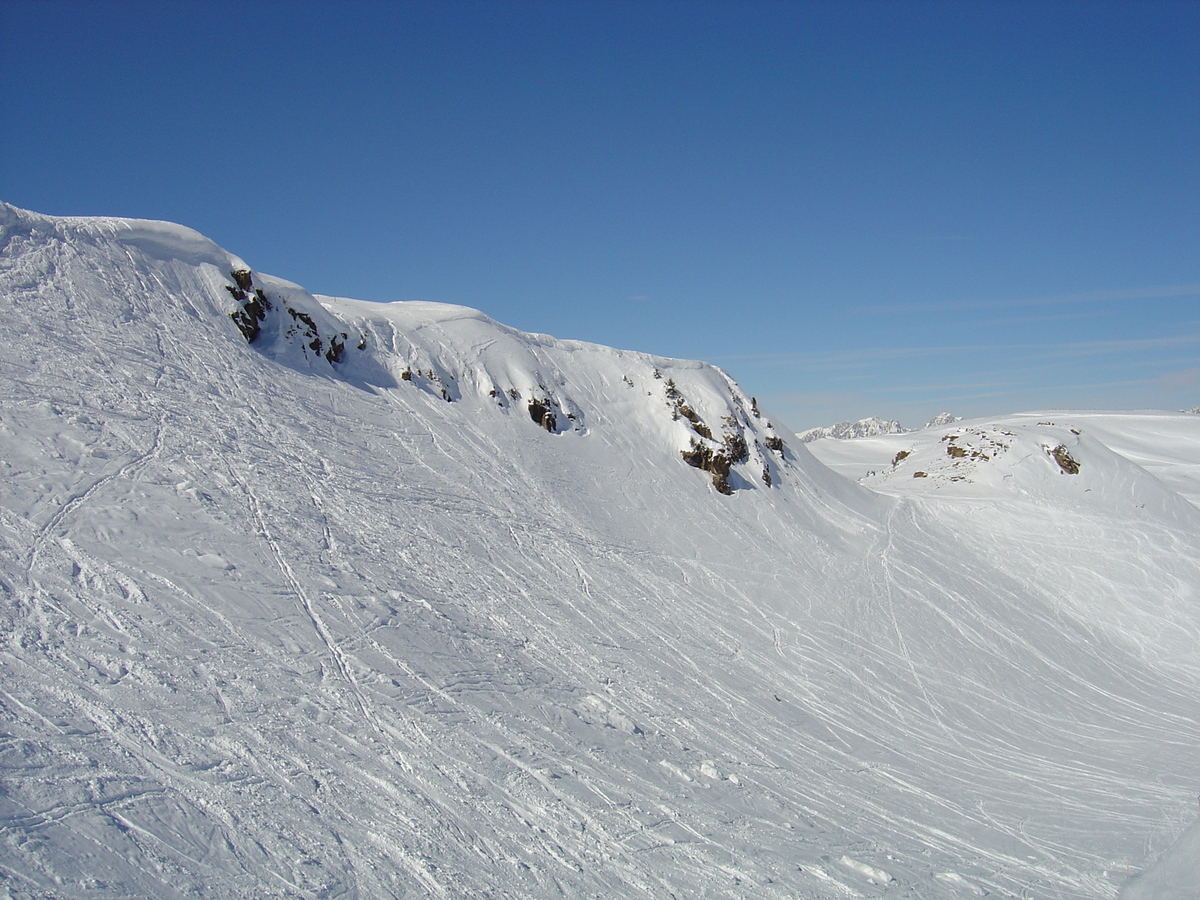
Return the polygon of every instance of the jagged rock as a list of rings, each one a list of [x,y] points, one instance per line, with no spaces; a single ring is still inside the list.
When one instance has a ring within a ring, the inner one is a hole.
[[[1060,444],[1048,451],[1051,456],[1060,467],[1064,473],[1073,475],[1078,474],[1080,470],[1080,463],[1072,457],[1065,445]]]
[[[557,431],[557,419],[549,400],[542,401],[535,398],[529,402],[528,409],[531,419],[548,432],[553,433]]]
[[[740,433],[732,433],[726,435],[724,441],[725,451],[731,463],[736,464],[745,461],[749,456],[749,452],[746,440]]]
[[[285,306],[287,312],[291,315],[293,319],[303,323],[306,328],[306,336],[310,338],[309,346],[315,353],[320,354],[322,351],[322,342],[320,338],[319,331],[312,317],[308,314],[302,311],[295,310],[290,306]]]
[[[342,333],[340,337],[336,335],[330,339],[330,345],[325,354],[326,359],[332,364],[340,362],[342,358],[345,346],[346,333]]]
[[[227,286],[237,299],[245,301],[240,309],[234,311],[230,316],[241,331],[248,342],[252,344],[259,335],[261,324],[265,319],[267,311],[271,309],[271,303],[261,289],[255,291],[252,298],[241,288],[241,279],[239,279],[239,287]],[[236,270],[232,275],[237,279],[238,274],[247,270]]]
[[[713,476],[713,486],[722,494],[729,495],[733,492],[728,480],[731,469],[731,461],[725,454],[719,451],[714,451],[710,445],[693,440],[689,449],[681,452],[683,458],[689,465],[710,472]]]

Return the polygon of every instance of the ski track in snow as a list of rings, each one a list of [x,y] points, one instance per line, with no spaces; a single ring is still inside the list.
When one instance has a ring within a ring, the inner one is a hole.
[[[1191,469],[1200,437],[1190,418],[1054,413],[838,443],[803,445],[767,451],[769,427],[718,369],[517,333],[466,309],[418,303],[381,307],[323,297],[254,273],[276,306],[253,347],[230,320],[233,258],[178,225],[44,219],[0,206],[0,300],[8,349],[0,364],[0,547],[0,885],[13,897],[873,897],[1115,897],[1127,875],[1148,869],[1192,821],[1200,772],[1197,638],[1200,537]],[[734,422],[751,444],[727,497],[680,457],[696,433],[671,407],[668,380],[718,436]],[[349,337],[337,366],[309,351],[286,305]],[[1069,443],[1083,465],[1078,475],[1058,474],[1044,445]],[[560,417],[556,434],[537,427],[526,407],[547,398]],[[990,448],[988,461],[947,455],[947,434],[965,446]]]

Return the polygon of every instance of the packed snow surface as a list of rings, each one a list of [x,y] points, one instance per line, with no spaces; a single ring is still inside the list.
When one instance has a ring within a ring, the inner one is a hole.
[[[917,433],[801,445],[716,368],[517,332],[463,307],[321,298],[262,274],[182,226],[110,219],[51,219],[0,205],[0,635],[0,887],[11,897],[647,897],[1117,897],[1191,897],[1200,733],[1200,417],[1165,413],[1059,413],[954,424]]]

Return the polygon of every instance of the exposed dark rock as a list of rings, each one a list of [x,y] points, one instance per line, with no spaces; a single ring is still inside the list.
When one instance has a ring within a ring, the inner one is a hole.
[[[740,463],[748,459],[749,455],[747,443],[742,434],[735,432],[726,435],[724,440],[725,452],[731,463],[735,464]]]
[[[765,444],[768,449],[782,455],[784,451],[784,442],[778,435],[769,435],[765,440]]]
[[[271,309],[271,304],[262,290],[255,291],[254,296],[250,297],[239,287],[225,286],[237,297],[244,302],[240,309],[234,311],[230,316],[242,332],[248,343],[253,343],[259,335],[261,324],[265,319],[267,311]]]
[[[1064,473],[1073,475],[1078,474],[1080,470],[1080,463],[1072,457],[1065,445],[1061,444],[1048,451],[1057,464],[1058,464]]]
[[[296,320],[303,323],[306,327],[306,335],[312,339],[309,342],[309,348],[319,355],[322,351],[322,342],[315,322],[309,314],[296,310],[289,306],[285,306],[287,312]]]
[[[340,362],[344,353],[345,345],[345,340],[348,336],[344,333],[339,336],[335,335],[330,340],[330,345],[325,354],[326,359],[332,364]]]
[[[548,432],[553,433],[557,431],[557,419],[548,399],[544,401],[535,398],[530,400],[528,408],[531,419]]]
[[[233,295],[233,300],[245,300],[250,294],[254,287],[254,277],[249,269],[234,269],[228,276],[234,280],[234,284],[226,284],[226,290]],[[263,291],[259,290],[258,294],[262,297]]]
[[[893,467],[899,464],[899,463],[910,455],[910,451],[905,450],[901,450],[897,452],[892,461],[892,465]]]
[[[729,495],[733,492],[728,480],[731,469],[731,461],[725,454],[719,451],[714,451],[710,445],[693,440],[689,449],[680,452],[684,461],[694,467],[710,472],[713,476],[713,486],[722,494]]]
[[[952,443],[947,446],[947,451],[948,455],[954,458],[962,458],[968,455],[968,451],[964,448]]]
[[[929,477],[927,473],[923,471],[917,471],[913,473],[913,478],[924,478]]]

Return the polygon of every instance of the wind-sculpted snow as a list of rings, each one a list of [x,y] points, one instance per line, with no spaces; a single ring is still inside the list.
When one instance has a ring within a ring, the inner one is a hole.
[[[964,455],[952,458],[937,432],[889,436],[886,454],[848,479],[821,464],[719,369],[512,331],[467,308],[411,303],[376,305],[319,297],[255,271],[186,229],[113,220],[56,220],[0,206],[0,398],[0,719],[0,883],[12,897],[970,897],[1105,898],[1167,850],[1194,818],[1200,763],[1196,507],[1181,498],[1169,459],[1187,457],[1188,432],[1150,469],[1116,445],[1125,425],[1067,418],[1019,431],[1005,455],[979,459],[989,423],[954,423]],[[239,270],[272,304],[252,342],[236,322]],[[682,456],[694,442],[731,456],[728,496]],[[1080,467],[1068,476],[1048,451],[1062,443]],[[343,353],[330,360],[331,338],[345,334]]]

